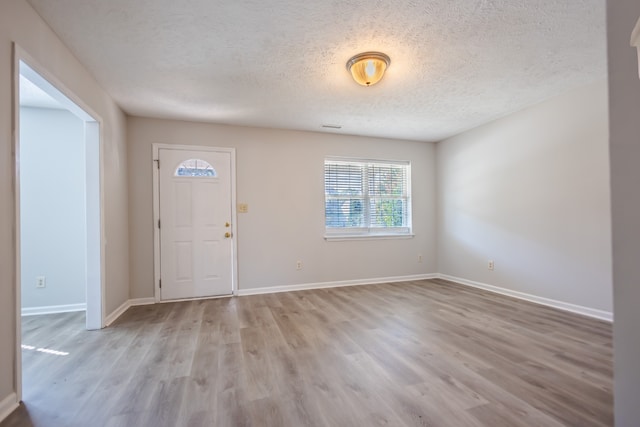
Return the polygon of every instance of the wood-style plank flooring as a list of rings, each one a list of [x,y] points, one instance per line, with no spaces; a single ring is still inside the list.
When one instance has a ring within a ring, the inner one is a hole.
[[[439,280],[432,280],[273,294],[132,307],[112,326],[101,331],[85,331],[82,312],[23,318],[23,344],[62,352],[66,355],[24,350],[24,404],[0,426],[360,426],[613,426],[612,381],[612,336],[610,324]]]

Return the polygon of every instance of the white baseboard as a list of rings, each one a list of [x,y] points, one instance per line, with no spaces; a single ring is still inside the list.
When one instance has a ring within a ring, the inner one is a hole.
[[[330,282],[312,283],[285,286],[245,289],[238,290],[235,295],[240,296],[274,293],[292,291],[339,287],[348,286],[362,285],[410,281],[417,280],[433,279],[439,277],[438,274],[427,274],[391,277],[367,279],[362,279]],[[132,306],[153,304],[157,303],[154,297],[146,298],[131,299],[124,302],[115,310],[105,318],[105,326],[110,326],[114,322]],[[178,302],[202,299],[211,299],[212,297],[188,299],[165,301],[160,301],[160,303],[171,302]],[[226,295],[221,297],[229,297],[232,295]]]
[[[21,308],[21,316],[27,316],[60,313],[82,311],[86,311],[86,303],[82,303],[78,304],[72,304],[52,306],[32,307]]]
[[[123,314],[131,307],[134,306],[154,304],[156,300],[153,298],[138,298],[127,300],[123,303],[115,310],[105,318],[105,326],[109,326]]]
[[[105,326],[109,326],[123,314],[127,309],[131,307],[131,305],[130,300],[127,300],[124,302],[110,314],[106,316],[105,321]]]
[[[525,293],[465,279],[438,273],[438,278],[464,285],[481,289],[491,292],[500,294],[555,308],[565,311],[571,312],[611,322],[613,321],[613,313],[606,311],[591,308],[537,296]]]
[[[264,294],[294,291],[317,289],[340,287],[362,285],[368,285],[386,283],[401,282],[439,278],[438,274],[421,274],[417,275],[401,276],[380,278],[362,279],[328,282],[310,283],[294,285],[243,289],[238,290],[237,295],[242,296]]]
[[[156,302],[154,298],[152,297],[148,297],[150,298],[139,298],[131,299],[129,300],[130,304],[130,306],[135,306],[146,305],[155,304]]]
[[[12,393],[9,395],[0,402],[0,423],[11,414],[14,410],[18,408],[19,404],[16,393]]]
[[[296,291],[328,288],[363,285],[368,285],[419,280],[425,280],[438,278],[500,294],[559,309],[611,322],[613,321],[613,313],[546,298],[478,282],[439,273],[426,274],[352,280],[325,282],[258,288],[241,289],[237,291],[237,296],[243,296]],[[105,322],[106,326],[110,325],[132,306],[155,304],[155,299],[151,297],[132,299],[128,300],[106,317]]]
[[[221,295],[211,296],[199,297],[189,298],[173,299],[161,300],[156,303],[158,303],[162,304],[166,303],[183,302],[191,301],[208,300],[213,299],[230,298],[234,296],[234,294],[229,294],[225,295]]]

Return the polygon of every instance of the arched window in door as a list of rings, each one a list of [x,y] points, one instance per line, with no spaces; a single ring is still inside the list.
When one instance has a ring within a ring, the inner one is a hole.
[[[217,173],[211,164],[201,159],[190,159],[181,163],[177,168],[174,175],[176,176],[191,177],[216,177]]]

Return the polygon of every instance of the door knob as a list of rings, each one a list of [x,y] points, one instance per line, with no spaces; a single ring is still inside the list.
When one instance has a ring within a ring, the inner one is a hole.
[[[230,227],[230,223],[228,222],[227,222],[225,223],[225,227],[228,227],[226,228]]]
[[[230,238],[232,234],[230,232],[226,232],[224,236],[226,237],[224,238]]]

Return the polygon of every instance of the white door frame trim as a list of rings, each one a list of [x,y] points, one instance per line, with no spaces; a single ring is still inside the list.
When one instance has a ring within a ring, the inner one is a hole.
[[[171,301],[161,301],[160,286],[160,230],[158,227],[160,212],[159,189],[159,170],[157,166],[159,159],[159,149],[165,149],[183,151],[204,151],[229,153],[231,158],[230,176],[231,188],[231,214],[232,222],[231,227],[232,237],[232,295],[237,296],[238,292],[237,274],[238,270],[237,249],[237,223],[236,200],[236,148],[203,146],[197,145],[184,145],[160,143],[152,143],[153,192],[153,207],[154,251],[154,296],[156,303]],[[206,298],[217,298],[218,296]]]
[[[631,39],[630,42],[632,47],[636,47],[637,49],[638,58],[639,74],[640,77],[640,18],[638,18],[638,19],[631,35]]]
[[[43,84],[48,84],[61,95],[57,100],[85,122],[85,138],[89,139],[89,132],[94,131],[90,139],[98,144],[97,150],[90,150],[98,157],[99,169],[97,178],[99,182],[99,197],[97,201],[100,206],[91,206],[92,211],[99,215],[99,233],[91,233],[91,230],[87,230],[88,239],[98,239],[99,250],[88,251],[87,268],[87,280],[99,281],[99,290],[87,285],[87,308],[94,307],[92,315],[87,314],[87,329],[99,329],[105,327],[105,292],[106,262],[105,239],[104,155],[104,122],[100,116],[44,66],[17,44],[13,42],[13,124],[13,181],[15,210],[14,214],[15,280],[14,287],[16,291],[15,306],[15,346],[15,389],[18,402],[22,400],[21,299],[20,193],[20,98],[20,62],[24,63],[44,79]],[[98,126],[97,133],[95,127]]]

